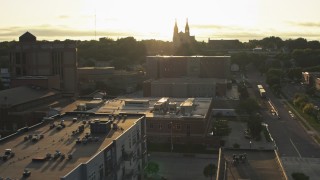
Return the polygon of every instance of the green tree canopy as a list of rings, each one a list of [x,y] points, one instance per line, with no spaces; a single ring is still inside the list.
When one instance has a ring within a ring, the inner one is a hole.
[[[306,103],[308,104],[305,104],[302,110],[303,110],[303,113],[310,114],[313,112],[314,108],[314,104],[310,103]]]
[[[150,161],[145,168],[145,173],[148,175],[146,176],[152,175],[150,176],[157,174],[159,170],[159,166],[156,162]]]
[[[309,176],[305,175],[304,173],[296,172],[294,173],[292,173],[292,178],[295,180],[309,180]]]
[[[246,98],[248,99],[241,100],[236,110],[241,113],[254,114],[255,114],[259,111],[260,107],[256,100],[252,98]]]
[[[261,124],[262,122],[261,118],[258,116],[251,116],[248,122],[247,121],[247,126],[250,131],[251,134],[253,138],[257,138],[256,139],[260,137],[260,134],[263,128]]]
[[[214,137],[215,136],[226,136],[230,134],[231,130],[228,125],[228,121],[227,120],[223,120],[215,119],[213,122],[212,129]]]

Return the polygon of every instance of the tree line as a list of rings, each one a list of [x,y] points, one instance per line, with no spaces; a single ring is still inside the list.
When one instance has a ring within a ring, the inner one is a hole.
[[[287,63],[288,60],[293,57],[297,60],[297,64],[301,66],[306,67],[316,64],[320,53],[318,49],[320,49],[320,45],[319,41],[307,41],[306,39],[302,38],[283,40],[281,38],[272,36],[273,37],[267,37],[260,40],[251,40],[248,42],[242,42],[238,41],[234,46],[229,44],[221,44],[219,47],[219,51],[215,51],[209,44],[203,41],[201,42],[196,42],[192,44],[183,44],[179,47],[173,48],[173,42],[157,40],[144,40],[138,41],[133,37],[120,38],[116,40],[108,38],[100,38],[99,40],[81,41],[77,41],[78,54],[79,60],[79,66],[94,66],[100,62],[104,62],[119,69],[126,69],[131,66],[143,64],[145,60],[145,56],[152,55],[225,55],[228,51],[222,51],[230,48],[245,49],[251,49],[257,47],[261,47],[267,49],[285,49],[290,52],[289,56],[283,55],[279,57],[283,62]],[[10,42],[0,42],[0,67],[5,68],[9,66],[9,60],[8,55],[10,47],[16,42],[12,41]],[[246,57],[246,54],[239,54],[233,59],[242,65],[247,63],[251,60],[260,63],[260,59],[265,57],[254,56],[256,57]],[[303,57],[307,57],[308,61],[304,61]],[[211,48],[212,52],[207,50]]]

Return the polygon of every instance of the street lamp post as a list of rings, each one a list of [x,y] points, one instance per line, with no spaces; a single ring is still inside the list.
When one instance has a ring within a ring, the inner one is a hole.
[[[170,122],[171,126],[171,153],[173,150],[173,139],[172,135],[174,134],[172,134],[173,132],[172,128],[173,130],[173,125],[172,121]]]
[[[250,146],[250,150],[251,149],[252,143],[252,141],[249,142]]]

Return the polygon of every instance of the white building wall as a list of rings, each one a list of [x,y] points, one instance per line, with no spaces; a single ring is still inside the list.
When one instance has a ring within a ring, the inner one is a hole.
[[[104,177],[105,172],[104,171],[104,156],[103,151],[100,151],[100,153],[96,155],[96,156],[89,160],[87,164],[86,165],[86,170],[87,180],[98,180],[101,178],[99,177]]]

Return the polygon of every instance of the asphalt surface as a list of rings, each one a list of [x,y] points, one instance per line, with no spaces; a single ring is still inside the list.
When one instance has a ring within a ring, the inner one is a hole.
[[[279,99],[272,94],[270,89],[265,82],[265,77],[261,76],[259,72],[250,72],[246,75],[248,75],[247,80],[253,87],[248,89],[249,93],[255,95],[258,99],[260,98],[258,92],[257,88],[257,84],[262,84],[266,91],[268,96],[279,113],[280,119],[277,118],[277,116],[271,114],[270,109],[266,108],[262,111],[262,115],[269,127],[270,132],[278,148],[279,153],[281,157],[289,157],[310,158],[315,157],[320,159],[320,147],[314,140],[310,134],[305,130],[297,119],[300,117],[295,116],[293,119],[288,112],[289,110],[286,106],[282,99]],[[267,104],[266,100],[261,100],[262,104]]]
[[[149,157],[149,160],[157,163],[159,166],[158,178],[153,179],[161,179],[161,177],[170,180],[206,180],[211,179],[204,176],[203,171],[204,167],[209,164],[213,164],[217,167],[218,156],[213,154],[192,154],[192,156],[186,156],[185,154],[177,153],[152,152]]]

